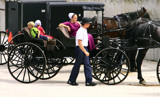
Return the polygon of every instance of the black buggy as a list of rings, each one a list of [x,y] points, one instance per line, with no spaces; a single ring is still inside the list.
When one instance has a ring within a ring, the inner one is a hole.
[[[20,34],[15,35],[9,43],[8,46],[8,68],[10,73],[14,79],[20,82],[25,83],[31,83],[36,81],[39,79],[46,80],[44,79],[49,79],[55,76],[64,65],[74,64],[75,54],[75,39],[70,37],[66,28],[60,27],[57,28],[57,25],[62,22],[68,20],[67,16],[69,12],[75,12],[79,17],[79,21],[81,21],[82,17],[86,17],[86,16],[91,18],[95,16],[97,17],[97,30],[90,29],[89,31],[94,37],[96,45],[100,50],[90,52],[90,61],[92,65],[93,73],[93,77],[103,83],[110,85],[114,85],[123,82],[127,76],[129,72],[130,65],[128,58],[124,52],[117,48],[114,48],[113,43],[109,41],[109,37],[103,37],[103,19],[104,3],[94,3],[84,2],[86,3],[78,2],[47,2],[45,11],[47,15],[46,21],[46,28],[54,38],[52,41],[47,41],[39,39],[33,38],[31,37],[29,29],[26,27],[23,28]],[[27,2],[26,7],[28,3]]]

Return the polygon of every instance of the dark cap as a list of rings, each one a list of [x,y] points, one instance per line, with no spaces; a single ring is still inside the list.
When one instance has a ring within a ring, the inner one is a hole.
[[[84,17],[84,19],[83,17],[81,23],[84,24],[88,23],[92,23],[88,17]]]

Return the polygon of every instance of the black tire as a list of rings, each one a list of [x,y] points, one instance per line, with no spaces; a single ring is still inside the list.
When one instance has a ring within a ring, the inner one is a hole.
[[[5,32],[1,32],[0,30],[0,65],[3,65],[7,63],[8,59],[8,51],[7,53],[8,49],[7,51],[8,45],[8,34]]]
[[[44,53],[41,49],[41,48],[36,45],[32,43],[28,43],[27,42],[19,44],[12,49],[9,54],[8,59],[8,69],[12,77],[16,80],[23,83],[31,83],[36,81],[43,75],[45,68],[46,62],[46,58]]]
[[[15,35],[8,44],[8,55],[12,49],[17,45],[21,43],[25,42],[24,37],[24,33],[20,33],[20,34]]]
[[[57,58],[58,59],[51,58],[49,59],[47,59],[47,64],[43,75],[42,75],[40,79],[45,80],[52,78],[58,73],[63,66],[61,64],[61,59]]]
[[[63,66],[61,62],[62,62],[62,59],[58,58],[47,58],[47,63],[44,73],[41,77],[40,79],[45,80],[52,78],[56,75],[57,75],[57,74]],[[62,42],[56,39],[56,45],[54,50],[57,51],[58,50],[65,49],[64,45],[61,43]]]
[[[109,85],[113,85],[118,84],[124,81],[127,76],[128,76],[130,65],[129,60],[126,54],[122,51],[118,49],[114,48],[107,48],[102,50],[95,56],[95,57],[93,65],[93,74],[94,78],[105,84]]]
[[[156,70],[157,76],[157,78],[160,84],[160,58],[157,65],[157,72]]]

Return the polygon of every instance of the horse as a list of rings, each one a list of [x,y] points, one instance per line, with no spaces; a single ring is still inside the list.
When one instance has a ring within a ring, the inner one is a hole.
[[[150,19],[150,16],[147,10],[143,7],[141,9],[134,12],[131,12],[119,14],[116,16],[120,19],[118,20],[121,21],[121,26],[125,26],[129,23],[141,17],[142,18],[146,18]],[[116,17],[115,15],[114,17]]]
[[[126,32],[125,39],[128,39],[128,42],[126,46],[129,47],[134,48],[136,49],[126,51],[127,54],[130,60],[131,66],[132,64],[131,69],[136,68],[137,68],[138,71],[138,79],[140,84],[146,84],[146,83],[143,77],[142,76],[141,68],[142,64],[142,62],[149,48],[153,46],[158,45],[157,43],[160,43],[160,26],[159,22],[153,21],[149,19],[140,18],[136,20],[135,20],[128,24],[126,28],[131,29],[127,31]],[[138,53],[137,52],[139,47],[144,49],[140,49]],[[137,58],[136,56],[137,54]],[[136,47],[138,48],[135,48]],[[136,66],[137,64],[137,67]]]

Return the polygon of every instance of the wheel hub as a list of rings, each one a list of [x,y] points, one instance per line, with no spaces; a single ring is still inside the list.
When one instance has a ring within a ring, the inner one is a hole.
[[[29,67],[30,63],[29,65],[29,60],[25,60],[24,63],[24,65],[26,68]]]
[[[0,52],[6,51],[4,50],[6,49],[4,45],[0,45]]]
[[[109,70],[113,70],[115,68],[115,64],[114,63],[110,63],[112,64],[107,67]]]

